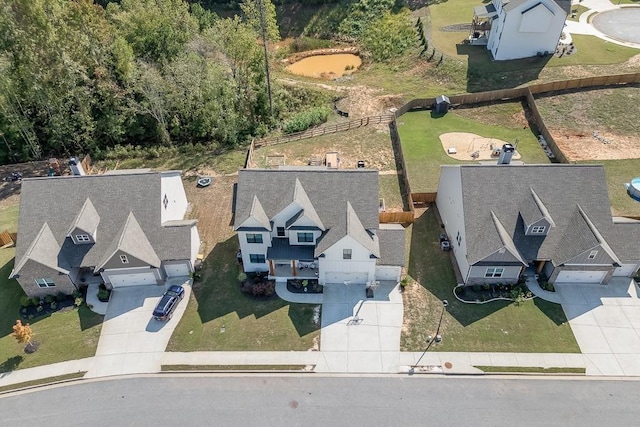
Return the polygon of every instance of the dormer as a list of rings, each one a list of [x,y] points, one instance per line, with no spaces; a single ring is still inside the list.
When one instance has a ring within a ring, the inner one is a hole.
[[[530,188],[530,193],[523,202],[520,209],[520,214],[523,220],[524,228],[524,234],[528,236],[546,236],[551,228],[555,227],[555,223],[543,202],[536,193],[533,188]]]
[[[296,177],[293,195],[293,200],[283,209],[272,218],[272,222],[275,232],[274,237],[288,237],[294,241],[298,231],[306,231],[314,233],[314,241],[326,228],[320,218],[316,210],[299,180]],[[295,233],[290,233],[290,231],[295,231]]]
[[[71,238],[74,244],[92,244],[96,242],[97,234],[97,230],[100,220],[100,218],[93,204],[89,198],[87,198],[77,216],[67,232],[67,237]]]

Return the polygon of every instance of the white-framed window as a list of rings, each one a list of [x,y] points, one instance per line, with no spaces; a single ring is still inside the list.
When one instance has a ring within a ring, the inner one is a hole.
[[[88,242],[91,240],[89,236],[85,234],[77,234],[79,235],[75,235],[76,239],[76,241],[81,242]]]
[[[41,288],[55,287],[55,285],[52,279],[44,278],[38,278],[40,279],[35,279],[36,284]]]
[[[504,268],[487,268],[485,274],[485,278],[501,278],[504,272]]]
[[[545,233],[546,229],[546,226],[533,226],[531,229],[531,233],[534,234],[541,234]]]
[[[284,237],[285,235],[285,228],[283,227],[277,227],[277,236],[280,237]]]
[[[343,249],[343,259],[352,259],[352,249]]]
[[[247,243],[259,243],[259,244],[263,243],[263,239],[262,234],[259,233],[255,234],[251,233],[247,233],[246,236]]]
[[[123,264],[128,264],[129,262],[127,255],[120,255],[120,259]]]
[[[596,250],[592,250],[589,254],[588,259],[595,259],[596,255],[597,257],[598,251]]]

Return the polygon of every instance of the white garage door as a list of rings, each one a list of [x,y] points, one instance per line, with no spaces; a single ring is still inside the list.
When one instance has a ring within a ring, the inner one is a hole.
[[[351,272],[347,273],[343,272],[325,272],[325,283],[340,283],[349,282],[352,284],[365,284],[368,280],[368,274],[365,272]]]
[[[153,285],[157,284],[157,280],[153,272],[148,272],[146,273],[124,274],[113,275],[109,276],[113,287],[115,288],[118,287],[137,286],[144,285]]]
[[[616,268],[616,269],[613,274],[615,276],[620,276],[629,277],[633,275],[637,270],[638,265],[636,264],[622,264],[621,267]]]
[[[562,271],[558,276],[555,281],[557,283],[601,283],[607,273],[606,271]]]
[[[381,266],[376,268],[376,281],[398,281],[400,274],[400,267],[392,266]]]
[[[190,274],[190,270],[188,264],[172,264],[163,266],[168,277],[187,276]]]

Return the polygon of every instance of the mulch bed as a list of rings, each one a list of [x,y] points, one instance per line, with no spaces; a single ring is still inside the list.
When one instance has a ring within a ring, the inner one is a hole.
[[[323,286],[319,284],[317,279],[287,279],[287,291],[294,293],[307,293],[318,294],[323,293]],[[304,284],[306,281],[306,287]]]
[[[72,297],[68,297],[59,301],[55,299],[50,303],[45,302],[45,303],[38,305],[33,305],[26,307],[20,309],[20,316],[24,319],[31,320],[41,316],[45,316],[60,311],[72,311],[75,307],[75,299]],[[40,309],[37,307],[43,307]]]

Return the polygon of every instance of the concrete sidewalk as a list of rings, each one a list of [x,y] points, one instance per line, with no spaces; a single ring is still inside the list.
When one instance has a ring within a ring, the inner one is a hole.
[[[41,379],[79,372],[88,371],[92,368],[95,359],[91,357],[46,365],[32,368],[22,369],[4,373],[0,373],[0,387],[10,385]]]

